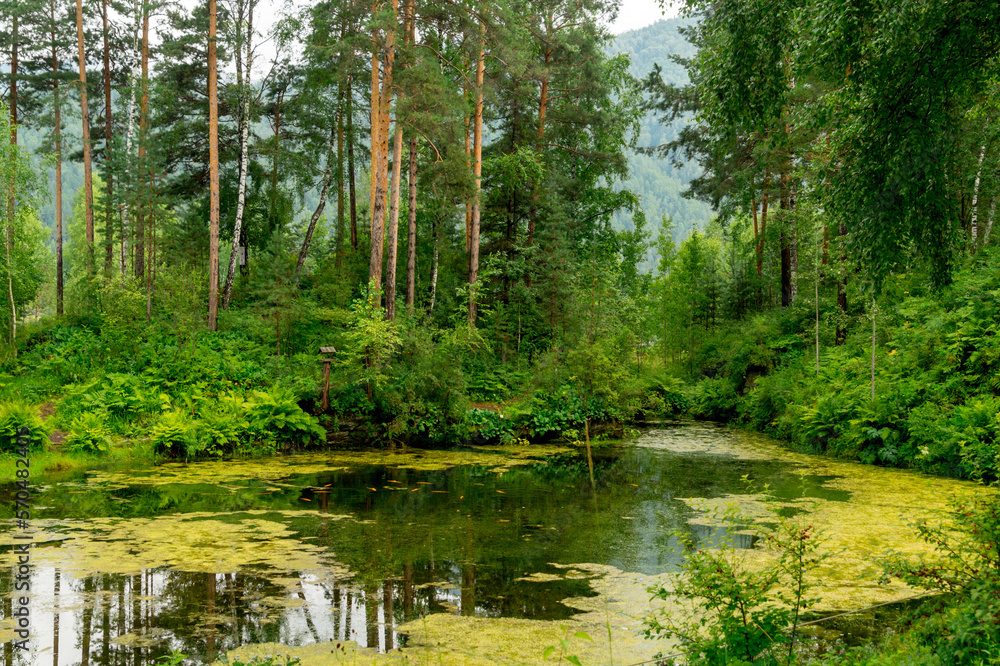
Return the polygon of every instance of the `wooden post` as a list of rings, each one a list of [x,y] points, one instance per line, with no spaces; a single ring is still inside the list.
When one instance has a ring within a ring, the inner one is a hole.
[[[321,358],[323,365],[323,382],[321,394],[321,413],[325,413],[329,407],[329,393],[332,358]],[[324,346],[319,348],[321,353],[326,354],[335,354],[337,350],[332,346]]]

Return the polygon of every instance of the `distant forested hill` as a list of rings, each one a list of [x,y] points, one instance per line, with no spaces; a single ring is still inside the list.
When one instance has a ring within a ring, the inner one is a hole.
[[[700,170],[696,164],[689,164],[678,170],[667,160],[635,153],[631,159],[631,178],[624,186],[640,196],[647,221],[647,229],[651,231],[654,241],[663,215],[671,216],[675,224],[674,238],[677,243],[688,235],[693,228],[702,228],[713,213],[707,204],[680,197],[681,193],[693,177],[697,176]],[[692,22],[685,19],[665,19],[645,28],[623,33],[615,38],[612,52],[630,54],[632,75],[642,80],[658,63],[662,68],[665,81],[681,84],[688,82],[684,68],[670,60],[671,54],[689,58],[695,54],[694,48],[677,29]],[[639,146],[654,146],[673,140],[683,123],[679,121],[671,125],[663,125],[650,115],[642,121]],[[630,216],[623,215],[615,222],[619,227],[632,228]],[[652,252],[643,266],[648,269],[656,267]]]

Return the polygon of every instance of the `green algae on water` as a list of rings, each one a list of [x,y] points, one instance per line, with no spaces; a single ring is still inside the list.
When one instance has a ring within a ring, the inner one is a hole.
[[[111,488],[125,488],[136,485],[209,484],[225,487],[229,484],[251,481],[274,481],[294,475],[307,475],[349,469],[362,465],[373,465],[420,471],[437,471],[459,466],[484,466],[496,473],[503,473],[514,467],[526,465],[543,464],[542,457],[572,452],[572,448],[553,445],[472,446],[469,450],[438,450],[408,449],[365,451],[334,451],[277,456],[264,459],[196,462],[192,463],[166,463],[143,469],[127,471],[100,471],[88,475],[88,484]]]

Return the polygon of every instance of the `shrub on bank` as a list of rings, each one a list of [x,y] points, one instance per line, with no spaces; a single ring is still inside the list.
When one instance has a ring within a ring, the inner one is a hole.
[[[957,274],[954,284],[936,293],[921,296],[908,275],[893,276],[876,319],[875,400],[871,397],[872,327],[866,308],[855,311],[845,344],[835,347],[832,327],[825,321],[821,331],[819,368],[815,356],[815,319],[804,318],[802,305],[760,315],[711,331],[695,358],[697,379],[688,390],[692,417],[742,424],[792,442],[805,449],[851,458],[870,464],[907,467],[990,482],[1000,478],[1000,339],[995,333],[1000,327],[1000,308],[992,294],[1000,293],[1000,255],[985,255],[976,264]]]
[[[94,413],[83,413],[74,418],[70,424],[69,431],[65,441],[68,451],[101,454],[109,452],[113,443],[113,433],[107,425],[106,420],[102,415]]]
[[[275,390],[270,392],[256,390],[247,401],[235,394],[220,396],[204,403],[192,412],[182,408],[174,408],[163,413],[153,426],[150,435],[155,453],[168,457],[188,459],[273,453],[281,446],[301,447],[312,443],[325,441],[326,431],[320,426],[317,418],[304,412],[288,391]]]
[[[20,429],[27,428],[29,432],[28,437],[29,448],[36,450],[42,449],[48,441],[48,430],[40,417],[37,409],[22,401],[10,401],[0,405],[0,451],[7,453],[15,452],[19,448],[18,433]]]

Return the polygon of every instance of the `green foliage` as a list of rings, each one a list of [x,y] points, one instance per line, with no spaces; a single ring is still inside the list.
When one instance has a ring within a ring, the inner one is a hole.
[[[729,379],[725,378],[706,379],[702,380],[692,388],[690,398],[691,402],[690,413],[697,418],[725,421],[730,420],[735,416],[738,396]]]
[[[573,385],[563,385],[556,393],[548,392],[535,396],[532,401],[530,414],[526,423],[528,433],[533,438],[544,437],[553,433],[561,433],[566,430],[580,428],[588,418],[605,416],[598,400],[592,398],[588,401]]]
[[[517,439],[516,434],[519,430],[518,419],[506,418],[502,412],[486,409],[469,409],[465,416],[465,424],[473,437],[477,437],[487,441],[497,441],[504,444],[509,443]]]
[[[665,376],[660,376],[655,379],[651,387],[652,392],[660,396],[663,400],[666,413],[671,414],[679,414],[686,411],[690,403],[681,380],[675,377]]]
[[[22,427],[29,430],[28,439],[29,449],[40,450],[48,443],[48,431],[36,408],[23,401],[11,401],[0,404],[0,451],[8,453],[15,451],[19,448],[18,439],[18,432]]]
[[[254,453],[253,438],[246,401],[236,394],[221,395],[212,401],[204,401],[198,411],[197,425],[199,438],[204,447],[203,451],[204,455],[218,457],[233,453],[244,455]],[[272,442],[268,438],[269,446],[265,447],[265,452],[274,447]]]
[[[77,416],[71,421],[68,434],[66,440],[67,450],[98,454],[107,453],[111,449],[113,441],[113,433],[106,423],[104,415],[95,413],[84,413]]]
[[[992,294],[1000,293],[1000,256],[988,251],[959,273],[952,286],[929,295],[916,288],[917,276],[902,275],[886,284],[895,306],[880,305],[876,344],[876,400],[871,400],[871,319],[856,317],[843,346],[834,345],[834,326],[821,325],[821,346],[818,372],[814,350],[803,349],[803,341],[815,335],[815,319],[807,319],[799,307],[757,315],[744,321],[725,324],[703,341],[704,354],[697,357],[699,381],[687,391],[691,403],[689,413],[696,417],[741,423],[787,440],[804,449],[825,452],[878,465],[908,467],[989,482],[1000,477],[1000,389],[995,380],[1000,368],[1000,351],[995,333],[1000,319]]]
[[[570,646],[573,638],[593,642],[593,638],[585,632],[579,631],[571,633],[571,629],[565,625],[559,625],[564,635],[559,641],[558,645],[549,646],[543,651],[542,660],[547,661],[554,657],[559,662],[565,661],[576,666],[583,666],[579,657],[570,653]]]
[[[169,457],[188,459],[196,457],[201,451],[196,429],[189,414],[185,411],[176,409],[164,413],[153,426],[150,433],[150,439],[155,453]]]
[[[995,479],[1000,466],[1000,400],[996,396],[988,395],[971,399],[967,404],[954,406],[946,410],[936,403],[926,403],[918,406],[909,414],[908,423],[911,444],[919,449],[921,463],[931,466],[942,463],[953,466],[957,463],[964,474],[973,479],[982,480]]]
[[[992,664],[1000,654],[1000,496],[995,489],[984,489],[976,496],[967,500],[953,500],[945,520],[935,521],[923,520],[915,524],[921,538],[933,547],[933,554],[915,561],[901,556],[891,558],[885,564],[887,575],[899,578],[911,585],[946,594],[947,604],[935,599],[924,611],[928,615],[915,626],[914,633],[944,664]]]
[[[209,398],[194,395],[189,401],[179,400],[173,402],[188,404],[165,411],[153,426],[151,436],[155,452],[166,457],[190,459],[202,457],[219,457],[231,455],[257,455],[273,453],[280,447],[300,447],[312,443],[325,441],[326,432],[319,424],[317,418],[304,412],[289,391],[277,389],[271,391],[253,391],[247,401],[233,393]]]
[[[770,551],[769,565],[753,565],[736,547],[733,535],[747,530],[754,521],[733,506],[714,513],[711,519],[727,528],[728,534],[720,544],[697,544],[687,532],[680,531],[675,534],[687,553],[675,588],[653,587],[649,591],[662,600],[674,595],[693,605],[693,613],[657,613],[645,619],[647,637],[668,637],[679,641],[685,664],[704,665],[789,663],[799,637],[798,628],[803,614],[820,600],[811,595],[810,571],[830,555],[820,552],[821,535],[813,525],[783,515],[779,507],[771,504],[774,526],[754,527],[764,533],[756,546]]]
[[[278,442],[296,445],[306,444],[315,441],[325,441],[326,431],[320,427],[316,418],[305,413],[289,392],[277,389],[270,392],[260,391],[253,392],[250,399],[245,403],[245,411],[250,430],[260,438],[274,440]]]

